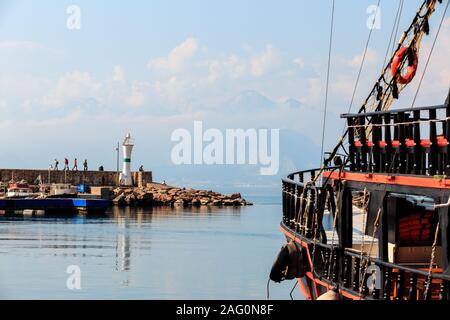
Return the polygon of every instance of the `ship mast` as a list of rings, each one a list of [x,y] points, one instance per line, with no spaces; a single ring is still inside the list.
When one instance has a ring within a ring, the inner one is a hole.
[[[385,111],[389,110],[392,105],[394,100],[399,98],[399,95],[407,86],[411,82],[417,68],[419,52],[424,34],[429,35],[430,31],[429,19],[435,11],[437,3],[442,3],[442,0],[424,0],[417,12],[411,24],[403,34],[399,42],[395,53],[388,62],[366,99],[360,108],[358,114],[369,112]],[[325,169],[337,154],[339,150],[343,145],[348,132],[348,127],[340,141],[324,164]],[[367,123],[366,135],[370,137],[372,130],[371,123]],[[408,78],[402,75],[405,73],[410,73]]]
[[[389,110],[394,100],[399,98],[399,94],[406,88],[410,81],[400,81],[401,75],[407,67],[412,67],[416,60],[421,47],[422,39],[424,34],[429,35],[430,30],[429,21],[431,16],[435,11],[437,2],[442,3],[442,0],[425,0],[419,9],[410,26],[403,34],[398,44],[396,52],[391,58],[383,70],[381,75],[373,87],[369,95],[363,104],[358,113],[366,112],[383,111]],[[406,51],[400,62],[400,65],[394,73],[393,70],[393,64],[400,50]]]

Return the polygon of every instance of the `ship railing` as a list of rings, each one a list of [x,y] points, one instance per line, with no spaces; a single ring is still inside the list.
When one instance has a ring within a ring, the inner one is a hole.
[[[320,197],[324,196],[323,191],[326,191],[327,204],[331,212],[335,212],[334,195],[333,190],[317,189],[310,183],[320,170],[314,169],[297,172],[282,180],[283,186],[282,200],[283,216],[283,225],[295,234],[300,236],[308,245],[316,278],[321,279],[330,285],[337,284],[352,294],[361,295],[364,299],[408,300],[421,300],[434,299],[449,300],[450,284],[450,276],[435,272],[428,274],[427,266],[422,265],[423,269],[390,263],[367,256],[365,253],[357,252],[352,249],[339,247],[338,235],[333,234],[333,239],[327,239],[326,233],[317,232],[316,225],[322,230],[322,217],[316,215],[315,205]],[[424,297],[426,283],[430,283],[430,288]],[[338,166],[324,170],[328,171],[339,170]]]
[[[450,275],[444,275],[441,270],[433,269],[430,274],[428,270],[429,266],[423,266],[423,269],[410,267],[383,261],[363,255],[351,249],[346,249],[344,255],[344,265],[341,276],[343,287],[358,293],[364,297],[373,299],[396,300],[407,300],[411,301],[418,300],[449,300]]]
[[[342,167],[330,167],[323,170],[318,168],[309,170],[301,171],[290,174],[287,178],[282,180],[282,197],[283,219],[284,222],[295,230],[304,232],[305,235],[309,235],[315,223],[314,207],[317,202],[318,192],[314,187],[319,184],[319,174],[338,170]],[[334,206],[334,195],[328,198],[329,205]],[[331,196],[333,192],[332,190],[328,190]]]
[[[424,175],[433,176],[450,174],[450,162],[449,158],[450,148],[450,107],[446,105],[435,106],[356,114],[345,114],[340,117],[347,120],[349,132],[347,141],[349,154],[350,172]]]
[[[325,172],[333,171],[338,170],[342,167],[339,166],[331,166],[324,169],[322,168],[318,168],[305,170],[292,173],[287,176],[288,177],[282,180],[288,182],[292,183],[296,183],[302,186],[306,183],[307,183],[316,179],[319,174],[323,174]]]
[[[306,239],[311,257],[311,262],[314,268],[313,272],[316,279],[326,283],[330,287],[336,287],[354,296],[371,300],[407,300],[411,301],[420,300],[437,300],[450,301],[450,275],[446,275],[434,269],[430,274],[428,270],[412,268],[407,266],[390,263],[373,258],[352,249],[342,250],[339,246],[320,243],[311,239]]]

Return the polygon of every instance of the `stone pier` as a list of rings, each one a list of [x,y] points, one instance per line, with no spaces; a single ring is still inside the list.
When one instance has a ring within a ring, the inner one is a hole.
[[[68,183],[73,185],[86,184],[90,186],[118,186],[118,176],[117,172],[107,171],[77,171],[79,172],[71,171],[65,172],[61,170],[57,171],[51,170],[21,169],[0,169],[0,180],[3,182],[7,182],[13,179],[16,181],[25,180],[30,184],[34,184],[40,176],[44,183]],[[153,183],[152,172],[132,172],[134,186],[144,186],[148,183]]]

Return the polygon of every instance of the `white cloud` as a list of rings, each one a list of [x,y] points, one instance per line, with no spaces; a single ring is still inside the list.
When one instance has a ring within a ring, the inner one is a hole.
[[[341,97],[346,99],[350,99],[352,94],[354,90],[354,81],[353,77],[342,75],[344,76],[338,76],[336,80],[330,85],[331,92],[335,93]]]
[[[176,73],[181,71],[187,62],[194,56],[198,49],[198,40],[193,38],[189,38],[172,50],[167,57],[159,58],[148,61],[148,67],[151,69],[156,69],[168,71],[172,73]]]
[[[273,46],[269,44],[265,47],[264,51],[257,54],[252,57],[241,57],[235,54],[231,54],[225,58],[211,60],[206,63],[208,67],[208,74],[207,81],[209,84],[213,84],[218,80],[224,78],[234,80],[248,75],[257,77],[261,77],[268,71],[278,65],[280,61],[279,60],[278,55]],[[247,51],[251,51],[249,48]]]
[[[143,85],[136,82],[135,81],[132,85],[131,91],[131,95],[127,98],[126,103],[130,106],[134,108],[139,108],[143,106],[144,106],[145,102],[146,102],[145,95],[143,92]]]
[[[118,65],[115,65],[113,71],[113,81],[122,82],[126,81],[125,80],[125,75],[122,66]]]
[[[189,38],[168,53],[166,58],[155,59],[149,62],[148,67],[168,71],[162,73],[152,72],[147,74],[145,79],[138,80],[125,72],[126,68],[121,64],[113,65],[109,76],[105,78],[96,78],[92,72],[76,70],[62,74],[57,80],[47,79],[44,86],[35,90],[35,94],[15,95],[14,105],[24,110],[40,112],[54,109],[61,113],[68,112],[79,105],[83,112],[84,110],[97,114],[123,112],[127,106],[129,112],[157,114],[183,114],[192,110],[213,110],[219,108],[221,104],[240,92],[251,89],[256,90],[269,97],[296,96],[303,103],[312,105],[321,100],[321,78],[316,75],[304,77],[295,72],[287,72],[293,69],[292,60],[299,65],[306,65],[301,59],[292,57],[283,64],[278,50],[268,43],[261,51],[249,49],[240,53],[220,53],[216,55],[207,50],[200,51],[199,41],[193,38]],[[10,102],[11,96],[2,97]],[[18,86],[23,85],[23,81],[17,81]],[[273,75],[270,71],[277,71]],[[284,83],[288,85],[278,85]]]
[[[272,45],[268,44],[264,51],[253,58],[250,63],[251,67],[251,71],[252,75],[257,76],[261,76],[265,74],[268,70],[277,65],[279,61],[276,53]]]
[[[176,103],[182,103],[188,99],[189,95],[189,90],[195,87],[195,83],[176,76],[171,76],[168,80],[164,81],[157,81],[154,86],[154,89],[158,95],[158,96],[168,100],[169,102]],[[185,106],[180,105],[180,108],[183,108]]]
[[[305,67],[305,63],[303,59],[299,57],[300,58],[297,58],[293,60],[294,64],[295,64],[302,69]]]
[[[375,64],[377,61],[377,52],[374,50],[369,48],[367,51],[365,58],[365,63],[368,64]],[[350,60],[348,61],[348,65],[353,68],[359,68],[363,59],[364,54],[362,53],[360,54],[355,56]]]
[[[46,128],[53,127],[59,127],[67,125],[76,123],[80,119],[82,115],[80,108],[76,108],[67,114],[61,117],[51,117],[44,119],[38,120],[40,119],[21,119],[20,125],[21,129],[27,128],[28,129]],[[1,129],[6,131],[13,130],[17,129],[18,124],[17,121],[6,120],[1,122],[0,125]]]
[[[0,99],[0,110],[2,110],[2,111],[7,109],[7,106],[8,104],[6,100]]]
[[[12,73],[4,73],[0,74],[0,83],[1,97],[6,99],[12,102],[16,101],[23,101],[23,100],[36,98],[42,96],[42,93],[47,91],[51,82],[46,78],[30,74],[26,74],[19,72],[14,72]]]
[[[443,23],[443,27],[449,27],[450,25],[450,17],[448,18],[446,18]]]
[[[4,50],[7,49],[23,49],[27,50],[36,49],[42,48],[42,46],[38,43],[30,41],[7,40],[6,40],[4,41],[0,41],[0,49]]]
[[[316,105],[322,101],[322,96],[323,80],[319,78],[309,78],[311,79],[307,79],[308,88],[308,92],[306,96],[303,100],[302,102],[304,102],[309,105]]]
[[[237,79],[245,74],[248,68],[245,61],[237,55],[232,55],[227,58],[222,60],[214,60],[209,63],[208,83],[214,83],[219,79],[223,77],[227,77],[231,79]]]
[[[89,72],[74,71],[64,75],[57,81],[56,85],[47,96],[44,97],[44,104],[49,107],[55,108],[62,107],[68,102],[89,97],[96,97],[102,84],[94,80]]]

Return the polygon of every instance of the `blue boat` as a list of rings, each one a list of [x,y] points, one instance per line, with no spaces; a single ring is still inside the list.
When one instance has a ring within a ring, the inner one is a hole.
[[[73,199],[0,199],[0,210],[5,212],[7,214],[15,213],[18,211],[28,210],[35,211],[43,211],[47,214],[67,215],[74,214],[105,214],[107,209],[111,206],[111,200],[91,199],[81,199],[75,198]]]

